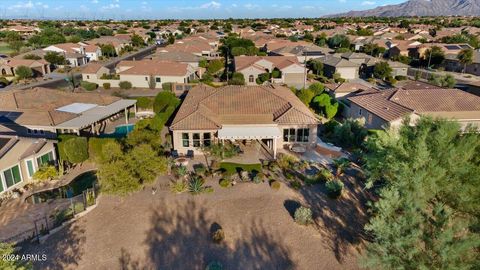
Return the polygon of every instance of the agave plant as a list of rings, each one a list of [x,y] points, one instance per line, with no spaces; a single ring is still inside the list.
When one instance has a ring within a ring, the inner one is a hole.
[[[203,179],[197,176],[192,176],[192,177],[189,182],[188,185],[189,192],[195,195],[198,194],[202,193],[205,190],[204,183]]]

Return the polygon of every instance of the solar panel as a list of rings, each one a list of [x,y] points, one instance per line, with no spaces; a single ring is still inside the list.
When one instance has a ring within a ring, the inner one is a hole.
[[[455,45],[447,45],[444,47],[448,50],[459,50],[460,48],[459,46]]]

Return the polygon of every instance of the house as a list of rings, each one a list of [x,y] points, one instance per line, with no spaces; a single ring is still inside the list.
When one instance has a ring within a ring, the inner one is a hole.
[[[191,89],[188,93],[173,121],[169,128],[172,133],[173,143],[173,148],[180,153],[185,153],[189,150],[199,153],[203,152],[200,147],[222,142],[239,142],[243,141],[247,144],[253,141],[259,142],[270,154],[272,158],[276,158],[276,152],[286,146],[298,144],[311,147],[316,145],[318,119],[288,88],[276,85],[260,86],[236,86],[232,85],[219,88],[215,88],[200,84]]]
[[[259,75],[265,73],[271,73],[275,69],[280,72],[280,76],[277,78],[273,78],[272,81],[276,83],[282,83],[293,86],[300,86],[304,84],[305,78],[305,69],[304,65],[300,64],[295,56],[239,56],[234,58],[235,67],[235,71],[243,74],[247,85],[255,85]]]
[[[84,81],[88,81],[93,82],[102,79],[102,75],[106,74],[110,74],[111,72],[109,69],[102,65],[98,63],[88,63],[82,70],[82,80]]]
[[[146,59],[138,61],[125,60],[118,63],[116,67],[116,73],[119,77],[120,81],[130,81],[134,87],[138,87],[149,88],[153,82],[156,87],[161,87],[162,83],[187,83],[199,77],[196,73],[196,68],[188,64],[171,61],[155,60]]]
[[[98,46],[94,45],[85,45],[74,43],[64,43],[60,44],[57,44],[49,46],[43,49],[45,51],[50,51],[59,53],[64,55],[66,59],[70,66],[75,67],[84,65],[90,61],[97,61],[101,55],[101,50]]]
[[[201,56],[196,55],[192,53],[180,51],[166,52],[162,52],[164,51],[157,50],[157,52],[152,55],[151,58],[152,60],[163,61],[170,61],[188,64],[196,68],[200,67],[199,66],[199,62],[203,59]]]
[[[311,44],[307,45],[301,45],[287,46],[281,47],[277,49],[269,51],[268,55],[275,56],[296,56],[299,62],[304,63],[309,60],[318,58],[333,53],[333,50],[325,47],[321,47]]]
[[[99,46],[104,45],[112,45],[114,48],[117,55],[120,55],[122,49],[126,47],[131,45],[131,41],[129,39],[125,39],[114,36],[105,36],[97,38],[84,42],[82,42],[82,44],[89,45],[95,45]]]
[[[56,138],[57,134],[66,133],[74,133],[79,135],[82,133],[95,134],[99,134],[103,132],[110,118],[119,116],[123,113],[128,123],[128,115],[129,111],[136,112],[136,100],[128,100],[108,95],[104,95],[96,93],[76,93],[61,91],[54,89],[36,87],[28,90],[9,90],[0,92],[0,125],[6,129],[1,134],[28,137],[51,138]]]
[[[421,116],[428,116],[436,118],[444,118],[459,122],[464,129],[469,123],[479,127],[480,122],[480,97],[457,89],[431,88],[421,87],[417,89],[412,85],[405,85],[401,88],[397,88],[369,93],[360,93],[355,96],[348,98],[350,105],[348,117],[358,119],[364,119],[366,128],[376,129],[394,127],[398,127],[402,124],[404,117],[409,116],[412,125]]]
[[[38,60],[20,59],[0,59],[0,70],[1,76],[16,76],[15,71],[20,66],[25,66],[31,68],[34,74],[34,77],[42,77],[51,72],[49,63],[42,59]]]
[[[445,70],[449,71],[458,72],[463,72],[475,75],[480,76],[480,51],[473,51],[472,63],[465,66],[465,65],[459,62],[457,58],[458,54],[449,54],[445,55],[445,59],[443,65],[445,66]]]
[[[0,194],[19,188],[33,180],[34,173],[41,167],[50,164],[54,165],[57,161],[57,155],[55,149],[55,141],[49,140],[42,138],[25,138],[21,137],[0,135]]]
[[[344,82],[339,84],[333,83],[335,84],[326,84],[325,86],[331,96],[338,100],[342,100],[355,95],[360,92],[362,92],[373,89],[373,86],[367,82],[362,80],[359,80],[359,82]]]
[[[324,66],[324,75],[331,78],[335,73],[339,74],[341,78],[348,79],[355,79],[359,77],[359,70],[360,64],[338,57],[330,55],[328,55],[322,58],[319,58],[320,62],[322,62]]]

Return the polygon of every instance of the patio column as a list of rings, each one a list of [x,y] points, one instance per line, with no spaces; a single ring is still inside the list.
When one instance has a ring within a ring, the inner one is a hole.
[[[138,105],[134,104],[134,114],[136,118],[137,112],[137,106]]]
[[[276,138],[273,138],[273,158],[276,159],[277,145],[276,147],[277,142],[276,144]]]
[[[126,107],[124,110],[126,124],[128,124],[128,110]]]

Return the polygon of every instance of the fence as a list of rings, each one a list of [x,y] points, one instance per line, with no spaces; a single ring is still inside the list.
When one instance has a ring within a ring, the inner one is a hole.
[[[78,214],[86,210],[87,208],[96,204],[97,196],[97,188],[93,187],[85,190],[79,195],[69,198],[70,203],[59,206],[49,213],[42,217],[33,221],[31,228],[4,239],[0,239],[0,242],[5,242],[18,244],[24,241],[33,240],[39,241],[39,238],[50,233],[50,231],[60,226],[65,222],[73,218]]]

